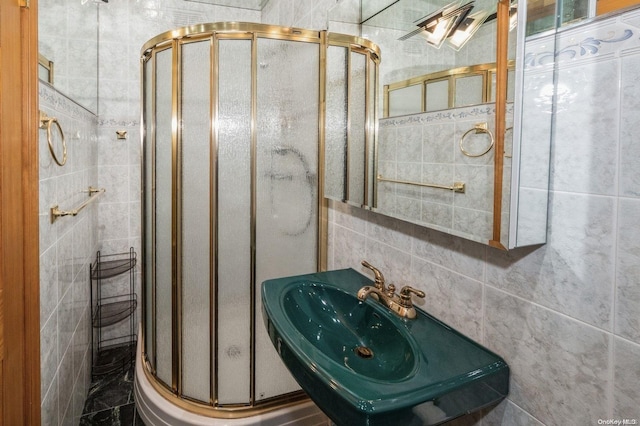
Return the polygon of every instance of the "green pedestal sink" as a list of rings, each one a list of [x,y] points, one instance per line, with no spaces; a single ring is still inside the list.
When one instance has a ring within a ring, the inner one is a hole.
[[[400,318],[374,300],[360,301],[355,297],[358,289],[373,282],[352,269],[346,269],[265,281],[262,286],[263,316],[270,337],[280,356],[299,384],[317,405],[338,425],[435,425],[497,403],[508,394],[509,368],[503,359],[419,309],[417,318],[410,320]]]

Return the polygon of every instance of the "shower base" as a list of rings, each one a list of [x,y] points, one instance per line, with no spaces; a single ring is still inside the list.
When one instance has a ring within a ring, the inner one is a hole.
[[[329,420],[313,402],[309,401],[250,417],[235,419],[221,419],[204,416],[190,412],[174,405],[158,393],[149,381],[144,371],[141,348],[140,338],[136,352],[136,367],[134,387],[136,406],[139,415],[147,426],[247,426],[255,425],[266,426],[324,426],[331,425]]]

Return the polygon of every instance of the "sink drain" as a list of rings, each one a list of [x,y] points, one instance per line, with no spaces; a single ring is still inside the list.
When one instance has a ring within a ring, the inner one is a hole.
[[[364,346],[359,346],[354,349],[355,354],[364,359],[369,359],[373,357],[374,355],[373,351],[369,348]]]

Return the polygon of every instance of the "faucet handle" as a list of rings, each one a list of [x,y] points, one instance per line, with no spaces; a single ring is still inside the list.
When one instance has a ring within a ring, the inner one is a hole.
[[[374,275],[374,279],[375,287],[380,289],[384,289],[385,281],[383,274],[375,267],[367,262],[366,260],[362,260],[361,264],[365,267],[373,271]]]
[[[391,298],[393,298],[394,297],[396,288],[394,284],[389,284],[386,289],[386,295]]]
[[[400,292],[401,303],[405,306],[412,306],[411,293],[412,293],[421,298],[425,298],[425,293],[410,286],[403,286]]]

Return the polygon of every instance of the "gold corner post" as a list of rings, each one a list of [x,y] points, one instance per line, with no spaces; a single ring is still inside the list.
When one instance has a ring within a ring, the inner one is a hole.
[[[256,233],[257,228],[256,224],[257,208],[256,181],[257,155],[257,86],[258,80],[257,76],[258,72],[257,51],[257,35],[254,33],[251,40],[251,121],[250,125],[251,143],[250,153],[251,157],[250,164],[251,175],[250,184],[251,199],[250,203],[251,207],[250,232],[250,287],[250,351],[251,355],[250,360],[250,392],[249,401],[252,406],[256,401],[256,358],[255,354],[256,348],[256,335],[255,330],[256,308],[256,278],[257,274],[256,257]]]
[[[321,41],[319,45],[319,100],[318,133],[319,137],[318,150],[318,180],[317,184],[318,202],[318,242],[317,246],[318,262],[317,268],[319,272],[327,270],[328,265],[327,252],[326,248],[328,243],[328,202],[324,195],[325,167],[326,120],[326,98],[327,60],[328,44],[326,31],[322,31],[320,34]]]
[[[210,72],[210,147],[211,156],[210,163],[210,207],[210,215],[209,220],[210,226],[210,276],[209,291],[210,295],[209,304],[209,336],[213,336],[213,344],[209,345],[209,358],[213,364],[209,372],[211,386],[209,403],[213,406],[218,403],[218,356],[219,336],[217,332],[218,320],[218,311],[217,307],[218,295],[218,229],[219,223],[217,214],[218,198],[218,154],[219,128],[218,124],[219,110],[217,101],[219,92],[219,65],[218,58],[219,42],[217,36],[213,33],[210,40],[210,59],[211,63]]]
[[[179,40],[174,40],[172,47],[172,120],[171,126],[172,140],[172,264],[172,344],[172,390],[180,394],[181,385],[181,369],[182,323],[182,272],[182,260],[181,256],[182,250],[182,222],[181,218],[182,206],[182,177],[180,156],[182,142],[181,121],[181,105],[179,97],[181,93],[181,65],[180,44]]]
[[[510,0],[499,0],[497,6],[497,22],[496,77],[495,130],[495,152],[494,185],[493,226],[493,235],[489,245],[493,247],[505,250],[506,249],[500,241],[502,217],[503,176],[504,160],[504,139],[506,127],[506,107],[508,72],[508,45]]]

